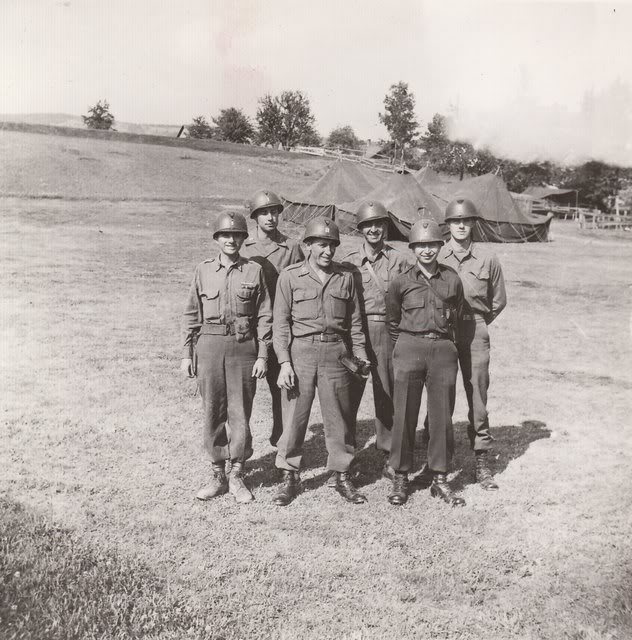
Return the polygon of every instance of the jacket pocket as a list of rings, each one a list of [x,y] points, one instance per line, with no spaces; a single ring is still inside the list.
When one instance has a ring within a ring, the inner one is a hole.
[[[200,294],[202,302],[204,319],[216,320],[220,318],[219,299],[219,289],[209,289]]]
[[[332,311],[333,317],[338,319],[342,319],[346,318],[348,306],[349,297],[349,293],[341,291],[336,292],[331,292],[330,296],[332,301]]]
[[[242,288],[237,292],[236,301],[236,316],[246,316],[251,317],[254,313],[255,307],[256,293],[255,289],[251,288]]]
[[[294,292],[293,297],[292,313],[293,319],[302,320],[316,319],[318,316],[318,292],[314,290],[307,290],[299,289]]]

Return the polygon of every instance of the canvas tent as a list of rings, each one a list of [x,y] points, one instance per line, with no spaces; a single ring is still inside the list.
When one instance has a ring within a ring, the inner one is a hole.
[[[553,204],[561,206],[569,206],[573,207],[577,206],[577,191],[572,189],[560,189],[553,187],[530,186],[522,193],[535,199],[546,200]]]
[[[389,229],[389,238],[394,239],[407,239],[409,230],[416,221],[424,217],[429,217],[441,224],[443,223],[443,212],[436,201],[419,183],[411,173],[394,173],[387,182],[368,193],[351,201],[341,204],[336,210],[336,220],[342,232],[350,232],[355,230],[355,213],[362,202],[374,200],[383,203],[387,209],[392,223]]]
[[[476,240],[488,242],[538,242],[547,241],[549,228],[552,216],[543,217],[528,214],[514,202],[504,182],[499,176],[492,173],[449,184],[432,185],[431,192],[442,205],[443,211],[451,200],[460,197],[468,198],[474,202],[481,216],[476,226],[474,236]]]
[[[340,204],[362,197],[373,190],[391,175],[355,162],[341,159],[334,162],[320,179],[296,196],[281,196],[285,208],[284,213],[285,220],[297,223],[304,224],[314,217],[321,216],[335,218],[336,207]]]

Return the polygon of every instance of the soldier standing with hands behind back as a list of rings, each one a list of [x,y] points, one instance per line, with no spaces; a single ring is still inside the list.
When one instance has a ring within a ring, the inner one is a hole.
[[[219,257],[203,261],[196,267],[183,316],[184,349],[181,370],[190,377],[197,376],[204,412],[204,446],[211,459],[211,481],[195,496],[201,500],[208,500],[230,491],[238,503],[250,502],[254,498],[242,479],[244,462],[253,454],[250,421],[257,379],[266,376],[268,350],[271,339],[272,318],[270,301],[261,266],[240,256],[239,251],[248,233],[246,219],[239,213],[229,212],[220,214],[215,221],[213,237],[220,249]]]
[[[252,260],[261,265],[269,294],[273,306],[278,275],[285,267],[303,260],[304,256],[300,244],[281,233],[278,229],[279,217],[284,207],[279,197],[273,191],[258,191],[249,202],[250,218],[255,220],[257,226],[253,237],[246,239],[242,252],[243,256]],[[272,429],[270,437],[270,445],[276,446],[283,427],[281,411],[281,391],[277,385],[280,368],[274,352],[271,348],[268,359],[268,367],[266,376],[272,400]]]
[[[460,366],[468,403],[468,435],[476,457],[476,479],[484,490],[497,490],[498,486],[494,480],[489,466],[488,453],[493,441],[490,432],[487,408],[487,398],[489,383],[490,344],[488,327],[506,306],[506,291],[501,266],[495,254],[472,240],[472,232],[479,214],[473,202],[460,198],[448,203],[445,214],[445,220],[449,225],[451,239],[442,249],[439,256],[439,262],[452,268],[458,273],[463,285],[465,300],[464,312],[459,328],[459,338],[457,343]]]

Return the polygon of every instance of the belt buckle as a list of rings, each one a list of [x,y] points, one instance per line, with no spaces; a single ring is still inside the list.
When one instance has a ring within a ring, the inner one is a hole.
[[[335,334],[329,334],[325,332],[321,332],[319,336],[321,342],[333,342],[337,341],[337,335]]]

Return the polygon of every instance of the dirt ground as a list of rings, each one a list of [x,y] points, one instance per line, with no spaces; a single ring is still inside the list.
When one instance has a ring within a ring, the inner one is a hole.
[[[257,501],[240,508],[227,496],[202,505],[193,498],[209,469],[200,447],[200,401],[191,382],[179,377],[179,318],[194,264],[214,252],[208,229],[214,215],[242,188],[231,183],[212,198],[188,202],[3,198],[0,225],[2,396],[0,486],[2,496],[75,531],[86,543],[144,562],[196,609],[213,616],[212,638],[473,638],[622,639],[632,636],[632,533],[631,334],[632,241],[577,230],[573,222],[552,221],[552,243],[492,246],[502,260],[510,304],[491,328],[492,378],[489,407],[495,443],[498,493],[485,493],[476,486],[464,428],[466,410],[461,388],[456,411],[457,450],[451,480],[468,502],[464,509],[454,510],[419,490],[403,508],[392,508],[386,500],[388,484],[380,478],[380,459],[372,447],[371,396],[367,393],[359,417],[357,480],[369,498],[368,505],[350,506],[326,486],[323,430],[318,406],[313,413],[306,456],[305,491],[288,509],[276,509],[271,503],[275,482],[274,453],[268,442],[271,406],[265,386],[259,388],[253,420],[255,454],[247,473]],[[295,186],[309,177],[295,174]]]

